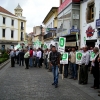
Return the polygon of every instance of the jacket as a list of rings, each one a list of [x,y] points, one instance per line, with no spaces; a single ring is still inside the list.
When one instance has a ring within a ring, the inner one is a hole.
[[[55,52],[51,52],[50,55],[49,59],[52,65],[55,65],[53,66],[60,64],[60,55],[57,51]]]

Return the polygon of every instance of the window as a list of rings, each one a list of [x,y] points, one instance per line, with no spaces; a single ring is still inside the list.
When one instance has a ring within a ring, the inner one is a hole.
[[[21,32],[21,41],[23,41],[23,32]]]
[[[14,32],[15,31],[11,30],[11,38],[15,37],[14,36]]]
[[[93,19],[94,17],[94,5],[92,5],[91,7],[90,5],[91,14],[90,19]]]
[[[89,2],[87,6],[87,16],[86,14],[87,18],[86,21],[87,19],[87,23],[89,23],[94,21],[94,2]]]
[[[11,25],[14,26],[14,20],[11,20]]]
[[[2,37],[5,37],[5,29],[2,29]]]
[[[5,17],[3,17],[3,24],[5,24]]]
[[[51,29],[52,27],[52,21],[51,23]]]
[[[21,28],[23,31],[23,22],[21,22]]]
[[[11,45],[11,49],[14,49],[14,45]]]
[[[4,50],[5,49],[5,45],[2,45],[2,50]]]

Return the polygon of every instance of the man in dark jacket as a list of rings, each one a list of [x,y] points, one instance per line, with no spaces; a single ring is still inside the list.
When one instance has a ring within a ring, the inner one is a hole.
[[[52,53],[51,51],[49,59],[50,61],[50,65],[51,65],[54,78],[54,83],[51,84],[56,86],[55,87],[56,89],[58,86],[58,67],[60,63],[60,54],[56,51],[56,47],[54,46],[52,46]]]
[[[19,66],[21,66],[21,62],[23,67],[24,65],[24,51],[22,49],[19,53]]]

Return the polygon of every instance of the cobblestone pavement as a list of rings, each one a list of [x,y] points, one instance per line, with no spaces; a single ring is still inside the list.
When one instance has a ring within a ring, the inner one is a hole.
[[[76,81],[68,79],[67,79],[62,80],[60,75],[59,79],[59,87],[57,88],[53,88],[55,87],[51,85],[53,81],[52,74],[51,72],[47,72],[47,70],[43,68],[31,68],[28,70],[25,69],[25,67],[20,67],[16,65],[16,67],[12,68],[11,69],[10,64],[9,64],[6,66],[1,70],[0,71],[0,100],[100,100],[100,99],[97,95],[97,91],[95,91],[91,89],[89,90],[88,86],[82,86],[78,85],[77,80]],[[92,90],[92,95],[88,94],[90,91],[90,94]],[[95,96],[92,96],[93,95]]]

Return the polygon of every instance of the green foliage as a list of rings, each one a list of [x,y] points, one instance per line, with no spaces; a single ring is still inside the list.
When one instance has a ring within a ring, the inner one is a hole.
[[[7,50],[1,50],[1,52],[3,55],[6,51]]]
[[[8,58],[0,58],[0,64],[6,61]]]
[[[4,58],[9,58],[9,56],[6,52],[1,56]]]
[[[9,56],[6,51],[2,50],[4,51],[1,50],[2,55],[0,57],[0,64],[4,62],[9,59]]]

